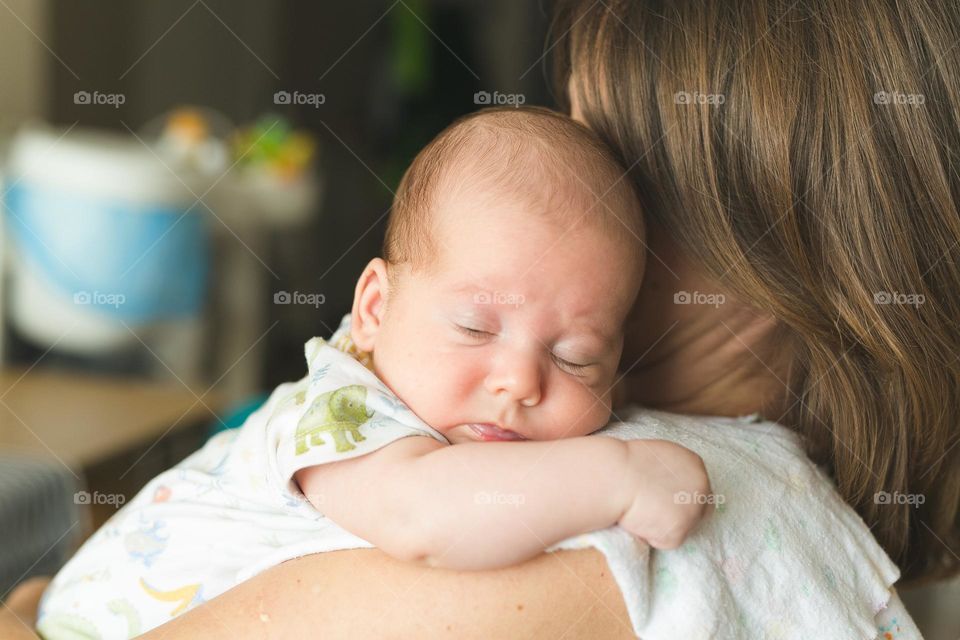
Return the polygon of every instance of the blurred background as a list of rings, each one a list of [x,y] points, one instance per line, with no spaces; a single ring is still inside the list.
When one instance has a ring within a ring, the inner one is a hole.
[[[0,175],[3,210],[0,268],[0,600],[13,584],[31,574],[53,573],[78,544],[155,475],[197,449],[214,431],[238,425],[277,383],[303,377],[303,345],[311,336],[330,336],[350,307],[356,280],[367,261],[379,254],[393,191],[415,152],[457,116],[490,104],[551,104],[544,69],[548,9],[536,1],[396,0],[345,3],[235,0],[108,0],[80,3],[63,0],[3,0],[0,4]],[[128,542],[131,553],[148,553],[156,541],[149,530]]]
[[[304,374],[303,345],[311,336],[329,336],[350,307],[355,280],[368,260],[379,254],[393,190],[416,151],[457,116],[491,104],[554,104],[545,72],[550,3],[546,0],[360,0],[350,3],[235,0],[4,0],[0,2],[0,172],[4,219],[0,249],[0,597],[27,575],[53,573],[83,539],[154,476],[197,448],[213,432],[239,424],[272,387]],[[959,626],[946,615],[960,599],[960,588],[905,594],[928,638],[957,638]],[[149,530],[127,542],[130,552],[148,554],[156,541]]]
[[[7,361],[31,362],[55,343],[43,362],[134,373],[176,374],[205,391],[247,348],[253,348],[219,384],[232,400],[301,375],[303,341],[332,331],[351,302],[353,284],[364,264],[379,251],[393,189],[415,152],[456,116],[478,108],[476,99],[516,96],[530,105],[551,103],[542,67],[548,10],[539,2],[427,0],[343,3],[201,1],[79,3],[23,0],[0,7],[0,78],[5,84],[0,110],[10,162],[5,170],[14,273],[30,272],[10,284],[13,296],[5,301]],[[84,202],[55,222],[37,209],[82,192]],[[46,286],[50,298],[71,298],[69,307],[16,290],[19,283]],[[84,177],[49,175],[60,166],[86,166]],[[157,362],[147,347],[154,348],[173,372]]]

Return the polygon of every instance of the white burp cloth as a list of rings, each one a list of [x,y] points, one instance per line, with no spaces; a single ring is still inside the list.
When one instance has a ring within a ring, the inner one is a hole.
[[[556,544],[551,550],[596,547],[603,552],[622,592],[635,633],[644,640],[747,638],[873,640],[883,631],[876,617],[889,603],[899,572],[854,510],[841,499],[830,480],[807,458],[795,434],[777,423],[757,421],[756,417],[726,418],[680,415],[635,408],[623,413],[625,422],[611,424],[598,434],[621,439],[661,439],[677,442],[702,456],[711,479],[714,509],[677,551],[653,551],[618,526],[580,536]],[[916,629],[904,610],[896,620],[903,629]],[[919,634],[889,636],[919,638]]]

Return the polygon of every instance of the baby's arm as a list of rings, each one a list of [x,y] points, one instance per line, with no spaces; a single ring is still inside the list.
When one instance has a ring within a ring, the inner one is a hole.
[[[676,548],[704,513],[702,501],[676,499],[680,491],[708,493],[709,485],[703,463],[697,455],[674,443],[656,440],[622,441],[605,437],[584,437],[550,441],[464,443],[450,446],[427,437],[405,437],[363,457],[301,469],[295,477],[306,497],[334,522],[399,559],[452,569],[489,569],[521,563],[565,538],[618,524],[658,548]]]

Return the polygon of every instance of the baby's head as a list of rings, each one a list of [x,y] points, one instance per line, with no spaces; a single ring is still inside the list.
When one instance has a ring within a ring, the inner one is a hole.
[[[372,352],[375,372],[419,417],[454,443],[472,440],[525,438],[543,440],[586,435],[604,425],[610,417],[611,394],[622,347],[622,325],[636,297],[644,267],[644,227],[638,202],[623,169],[590,130],[562,115],[539,107],[480,110],[453,123],[419,153],[401,181],[388,224],[384,256],[370,261],[357,283],[352,312],[352,336],[358,348]]]

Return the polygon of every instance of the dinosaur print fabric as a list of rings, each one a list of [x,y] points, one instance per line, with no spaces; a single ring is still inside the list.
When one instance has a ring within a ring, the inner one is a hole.
[[[367,454],[406,436],[425,436],[448,442],[414,415],[373,373],[371,356],[352,345],[348,315],[329,341],[314,337],[305,346],[308,372],[301,380],[280,385],[241,428],[221,432],[186,460],[150,481],[136,496],[93,535],[58,574],[42,600],[37,629],[46,640],[130,638],[145,633],[264,570],[286,560],[311,553],[373,546],[339,527],[304,498],[292,478],[299,469]]]

